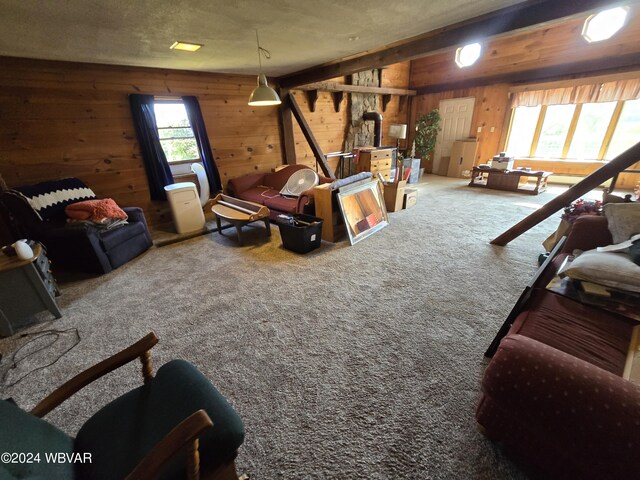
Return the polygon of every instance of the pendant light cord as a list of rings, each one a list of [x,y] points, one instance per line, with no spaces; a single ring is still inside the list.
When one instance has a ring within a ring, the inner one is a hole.
[[[257,29],[255,30],[256,34],[256,38],[258,51],[259,65],[260,73],[262,73],[262,70],[261,57],[263,54],[266,59],[270,59],[271,56],[269,51],[265,49],[260,46],[258,34],[258,30]]]

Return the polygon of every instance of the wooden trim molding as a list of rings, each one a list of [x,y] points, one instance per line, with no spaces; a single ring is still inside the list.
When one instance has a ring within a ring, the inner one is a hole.
[[[413,90],[387,87],[361,86],[357,85],[341,84],[334,82],[318,82],[305,85],[294,87],[295,90],[312,91],[343,92],[352,93],[365,93],[387,95],[415,96],[417,91]]]
[[[582,109],[582,104],[576,104],[574,111],[565,140],[563,147],[562,154],[562,159],[567,158],[568,154],[577,126],[578,122]]]
[[[602,160],[605,156],[614,133],[621,115],[624,105],[625,101],[619,100],[616,105],[606,132],[600,149],[598,158]]]
[[[505,83],[528,83],[523,89],[531,90],[531,82],[553,81],[567,79],[575,79],[582,76],[604,75],[608,72],[637,71],[640,64],[640,52],[625,55],[572,63],[567,63],[548,67],[463,80],[456,82],[450,82],[425,86],[417,89],[417,94],[421,95],[461,89]],[[510,91],[515,91],[515,87],[511,87]],[[585,83],[598,83],[589,81]],[[545,86],[544,88],[553,88]]]

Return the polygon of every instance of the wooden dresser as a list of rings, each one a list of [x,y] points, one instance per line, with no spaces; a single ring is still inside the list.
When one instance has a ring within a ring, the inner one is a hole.
[[[356,173],[365,172],[372,172],[375,178],[379,172],[384,177],[385,181],[391,181],[391,171],[395,157],[393,148],[379,148],[381,149],[362,150],[360,151],[356,165]]]

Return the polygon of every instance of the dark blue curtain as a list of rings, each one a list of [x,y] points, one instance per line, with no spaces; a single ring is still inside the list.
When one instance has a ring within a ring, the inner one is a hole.
[[[213,155],[200,107],[196,96],[183,96],[182,99],[184,103],[197,145],[202,162],[209,182],[211,194],[214,194],[222,190],[222,186],[219,173]]]
[[[154,96],[148,95],[133,94],[129,96],[131,109],[147,175],[150,191],[151,200],[167,200],[164,186],[174,183],[172,174],[164,152],[160,143],[154,111]]]

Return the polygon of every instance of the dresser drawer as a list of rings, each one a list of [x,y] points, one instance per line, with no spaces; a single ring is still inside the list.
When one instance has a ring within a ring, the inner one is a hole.
[[[55,296],[59,295],[59,292],[55,278],[54,278],[50,269],[51,264],[50,260],[46,256],[44,252],[39,256],[34,263],[36,270],[42,279],[47,289]]]
[[[389,161],[392,157],[392,149],[381,149],[379,150],[375,150],[370,152],[371,157],[370,157],[372,161],[374,160],[389,159]]]
[[[383,169],[390,169],[391,167],[391,158],[386,158],[388,159],[371,160],[370,164],[371,172],[374,169],[382,170]]]

